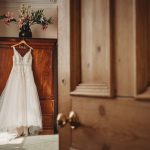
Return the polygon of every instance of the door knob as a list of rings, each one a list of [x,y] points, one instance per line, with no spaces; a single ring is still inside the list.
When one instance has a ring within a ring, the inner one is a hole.
[[[69,114],[68,121],[72,129],[75,129],[79,127],[80,126],[79,119],[77,115],[74,111],[71,111]]]
[[[57,128],[62,128],[63,127],[68,123],[69,123],[71,128],[74,129],[78,128],[80,125],[79,120],[77,114],[73,111],[72,110],[69,114],[69,115],[68,119],[63,113],[59,113],[57,116]]]
[[[63,113],[59,113],[57,117],[57,128],[61,128],[65,126],[67,122],[67,118],[66,117]]]

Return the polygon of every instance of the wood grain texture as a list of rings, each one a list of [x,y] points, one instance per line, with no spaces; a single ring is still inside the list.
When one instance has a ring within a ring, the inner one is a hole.
[[[110,93],[110,89],[108,85],[106,84],[90,84],[82,83],[77,86],[76,87],[75,91],[74,91],[69,94],[77,96],[76,95],[80,96],[78,95],[84,96],[88,96],[103,97],[109,97],[111,96],[107,93]]]
[[[135,35],[134,18],[134,0],[116,0],[113,2],[114,8],[114,16],[112,20],[114,25],[113,30],[114,45],[115,53],[115,62],[116,82],[116,95],[119,96],[134,96],[134,88],[135,90],[134,81],[134,71],[135,73],[134,65],[135,59],[134,61],[135,53],[134,49],[135,44],[134,33]]]
[[[58,11],[58,54],[58,100],[59,98],[58,105],[58,111],[59,113],[63,113],[67,116],[68,115],[71,108],[70,95],[70,0],[61,0],[60,2],[59,0]],[[59,140],[60,138],[59,149],[62,150],[68,150],[71,144],[71,130],[68,125],[63,128],[59,130]]]
[[[150,1],[148,1],[148,31],[147,29],[148,33],[148,56],[150,59]],[[150,61],[148,61],[148,74],[149,84],[150,82]]]
[[[113,96],[113,84],[111,84],[112,80],[112,71],[111,73],[113,63],[111,63],[112,61],[111,31],[111,23],[110,19],[111,7],[111,0],[96,0],[94,1],[90,0],[86,1],[82,0],[83,1],[74,1],[74,3],[71,3],[71,50],[72,48],[71,55],[71,81],[72,95],[84,95],[93,96],[95,93],[95,96]],[[97,89],[94,93],[94,88],[89,92],[91,86],[88,87],[81,91],[79,90],[84,88],[79,86],[84,84],[86,85],[95,84],[99,91],[96,93]],[[97,86],[102,84],[106,84],[104,86],[108,88],[107,90],[103,89],[103,86]],[[75,87],[75,82],[77,87],[73,89],[72,87]],[[81,13],[81,18],[80,16]]]
[[[150,54],[149,47],[150,40],[149,35],[150,29],[149,25],[150,21],[150,2],[147,0],[142,1],[138,0],[136,2],[136,78],[136,90],[135,94],[137,99],[144,100],[149,100],[150,98],[150,69],[150,62],[149,58]]]
[[[137,0],[136,3],[136,71],[137,69],[136,76],[136,82],[137,82],[136,86],[137,90],[137,94],[140,94],[144,92],[147,88],[149,84],[149,78],[148,72],[149,74],[148,67],[149,56],[148,53],[149,49],[148,48],[148,0],[142,0],[144,1]]]
[[[70,57],[71,65],[70,69],[71,73],[71,91],[74,91],[77,85],[79,85],[81,82],[81,1],[79,0],[72,0],[70,4],[70,36],[70,50],[71,48]],[[74,34],[75,33],[77,34]]]
[[[146,27],[142,21],[142,14],[146,14],[147,10],[144,10],[145,2],[149,1],[132,0],[112,0],[114,17],[111,19],[113,27],[113,40],[115,56],[114,55],[115,65],[114,71],[116,76],[112,78],[116,81],[116,97],[112,98],[101,98],[92,96],[82,95],[68,96],[70,91],[69,90],[70,84],[75,83],[70,81],[70,74],[70,70],[72,70],[70,62],[70,56],[77,60],[77,56],[73,57],[72,55],[70,46],[69,37],[72,38],[68,32],[77,30],[70,30],[68,26],[69,19],[63,23],[60,27],[61,42],[61,46],[59,50],[63,57],[59,57],[59,68],[64,64],[68,66],[59,71],[61,75],[59,79],[61,85],[61,77],[65,78],[62,83],[59,93],[60,98],[59,105],[59,109],[65,111],[67,116],[69,109],[75,111],[78,115],[81,126],[75,130],[70,131],[69,129],[65,128],[61,129],[60,136],[60,145],[66,144],[66,140],[69,144],[70,148],[61,146],[59,150],[137,150],[150,150],[150,103],[147,101],[139,101],[134,98],[135,91],[137,87],[135,83],[137,74],[136,69],[136,42],[137,36],[136,34],[137,26],[141,27],[138,34],[144,36],[145,32],[144,27]],[[105,59],[102,67],[99,60],[97,59],[98,55],[96,55],[92,46],[92,42],[95,44],[100,38],[103,43],[104,39],[98,33],[105,35],[98,20],[106,19],[104,8],[106,8],[106,1],[89,1],[82,0],[82,7],[84,7],[84,14],[81,18],[85,24],[84,27],[84,38],[81,39],[81,48],[84,44],[85,48],[81,54],[81,75],[82,73],[81,80],[85,85],[81,84],[85,88],[79,90],[86,88],[85,83],[91,83],[91,81],[98,83],[105,80],[107,77],[102,78],[98,67],[100,66],[104,72],[105,66]],[[64,15],[68,17],[68,6],[71,1],[65,1],[62,9]],[[142,48],[145,48],[145,42],[146,38],[140,40],[139,36],[138,44]],[[144,66],[148,66],[143,58],[147,59],[145,52],[143,49],[144,54],[140,55],[143,57],[138,65],[141,65],[143,60]],[[95,62],[96,66],[89,71],[87,71],[88,59],[93,65]],[[142,78],[146,78],[141,69],[138,70],[138,75],[142,74]],[[144,84],[141,84],[146,79],[140,79],[143,81],[139,84],[141,89]],[[137,9],[137,2],[139,1],[139,9]],[[138,17],[139,25],[136,19],[138,13],[139,19]],[[73,45],[77,48],[79,43]],[[79,81],[78,75],[75,81]],[[102,8],[97,11],[97,7]],[[104,54],[102,60],[106,58]],[[75,32],[70,34],[72,35],[77,33]],[[63,54],[66,52],[67,57]],[[104,2],[99,6],[100,2]],[[100,12],[94,14],[95,11]],[[76,74],[76,72],[72,72],[72,74]],[[94,37],[93,30],[96,36]],[[142,49],[141,49],[140,53],[142,53]],[[77,69],[73,70],[77,71]]]
[[[149,117],[150,109],[150,103],[136,101],[131,98],[119,98],[107,100],[106,99],[84,98],[80,98],[72,97],[72,109],[78,114],[81,125],[81,127],[73,131],[72,132],[72,147],[81,150],[109,150],[149,150],[150,148],[150,115]]]
[[[0,84],[0,95],[5,87],[6,83],[6,82],[10,73],[12,66],[12,59],[13,53],[12,49],[9,48],[9,50],[8,48],[6,52],[6,48],[2,47],[2,45],[0,45],[0,51],[1,49],[0,54],[0,62],[1,60],[0,67],[0,79],[1,77]]]
[[[91,83],[95,84],[100,83],[107,83],[107,81],[109,85],[110,71],[109,62],[111,58],[110,57],[110,13],[109,15],[110,9],[110,1],[108,0],[94,0],[96,1],[91,0],[85,1],[87,0],[82,0],[81,3],[82,8],[81,9],[81,39],[82,43],[81,47],[82,63],[82,82],[85,83]]]
[[[82,59],[81,57],[82,63],[82,83],[91,83],[96,84],[100,83],[103,84],[105,83],[110,89],[110,62],[111,58],[110,53],[111,50],[110,45],[110,13],[109,15],[110,9],[110,1],[108,0],[98,0],[94,1],[90,0],[87,2],[86,0],[82,0],[81,3],[82,8],[81,9],[81,34],[82,40],[81,38],[82,43],[81,47],[81,51]],[[108,95],[111,95],[109,90]]]
[[[25,41],[33,48],[32,54],[33,58],[33,62],[32,66],[35,82],[37,87],[38,93],[40,100],[43,118],[43,128],[49,130],[47,129],[49,126],[49,129],[53,130],[54,126],[53,127],[54,121],[53,122],[54,116],[54,87],[53,74],[54,76],[53,67],[53,55],[54,51],[53,50],[56,44],[56,40],[54,39],[50,40],[34,39],[29,39]],[[11,70],[12,66],[12,59],[13,51],[11,47],[11,45],[20,41],[20,39],[18,38],[0,38],[0,78],[1,76],[0,83],[0,94],[1,94],[5,86]],[[24,55],[27,51],[27,49],[20,49],[19,47],[15,47],[21,55]]]

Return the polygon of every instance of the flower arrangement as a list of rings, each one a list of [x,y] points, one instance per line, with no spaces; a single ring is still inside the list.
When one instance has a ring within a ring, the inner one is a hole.
[[[43,30],[47,29],[47,28],[49,24],[53,24],[53,19],[54,18],[50,17],[47,19],[44,14],[44,9],[37,10],[35,11],[31,10],[31,6],[25,5],[24,4],[22,5],[21,6],[19,10],[19,14],[18,19],[15,19],[14,14],[11,12],[7,12],[7,13],[0,16],[0,20],[3,20],[5,24],[9,25],[12,21],[13,22],[17,23],[19,28],[20,28],[20,32],[21,31],[24,29],[30,29],[31,26],[35,24],[37,24],[41,25]]]

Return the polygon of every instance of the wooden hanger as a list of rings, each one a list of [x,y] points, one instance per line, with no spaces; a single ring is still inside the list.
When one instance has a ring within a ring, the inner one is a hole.
[[[13,47],[23,44],[30,48],[30,49],[34,49],[32,47],[27,44],[25,40],[21,40],[20,42],[11,46],[12,47]]]

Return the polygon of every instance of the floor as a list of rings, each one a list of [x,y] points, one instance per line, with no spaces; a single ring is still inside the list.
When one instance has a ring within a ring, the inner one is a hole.
[[[58,135],[37,135],[39,136],[34,136],[22,137],[15,139],[6,144],[3,145],[2,143],[0,146],[0,150],[56,150],[60,149],[58,147]]]

